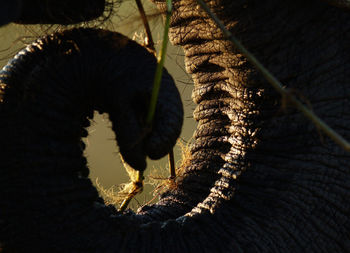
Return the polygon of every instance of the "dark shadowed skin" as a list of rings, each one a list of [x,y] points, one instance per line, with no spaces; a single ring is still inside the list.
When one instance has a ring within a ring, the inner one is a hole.
[[[110,5],[112,0],[1,0],[0,3],[1,8],[0,25],[6,24],[10,22],[14,22],[22,24],[63,24],[67,25],[95,19],[102,15],[106,5]]]
[[[6,215],[2,214],[1,239],[4,245],[24,251],[31,249],[66,252],[87,251],[112,252],[349,252],[350,206],[350,178],[349,169],[350,155],[319,133],[317,129],[277,94],[247,61],[222,35],[211,20],[198,7],[195,0],[175,1],[170,34],[171,42],[184,48],[187,71],[192,74],[195,84],[192,98],[199,105],[193,114],[198,123],[190,159],[179,175],[177,188],[165,192],[157,204],[143,207],[135,214],[120,215],[111,207],[104,205],[87,179],[77,177],[67,152],[62,158],[68,165],[46,173],[40,170],[40,161],[50,162],[50,154],[44,153],[37,156],[39,160],[31,160],[13,144],[6,146],[7,155],[2,157],[0,192],[2,201],[0,210],[6,210]],[[259,60],[294,93],[311,105],[314,111],[346,139],[350,140],[350,85],[350,13],[321,1],[279,0],[210,0],[210,7],[226,25]],[[28,140],[28,132],[21,134],[24,127],[13,127],[12,135],[21,136],[20,141]],[[16,157],[17,172],[9,169],[14,164],[9,157]],[[155,1],[161,11],[165,10],[165,2]],[[61,183],[58,189],[50,186],[50,182]],[[31,182],[29,188],[20,188],[26,182]],[[45,151],[51,143],[42,143]],[[22,166],[28,166],[24,172]]]
[[[78,23],[84,21],[88,21],[97,18],[102,15],[105,8],[106,0],[37,0],[22,0],[22,10],[21,14],[15,22],[23,24],[73,24]]]
[[[1,8],[0,9],[0,26],[4,25],[17,19],[20,14],[21,8],[21,1],[19,0],[1,0],[0,3]]]

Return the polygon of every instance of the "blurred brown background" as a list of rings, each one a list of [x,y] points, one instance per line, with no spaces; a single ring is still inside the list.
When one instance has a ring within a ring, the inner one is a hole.
[[[112,187],[117,188],[121,183],[125,183],[129,181],[127,174],[120,160],[119,155],[118,148],[115,141],[115,136],[110,127],[111,126],[107,115],[102,115],[96,114],[89,130],[90,135],[85,141],[87,145],[85,154],[88,160],[90,171],[90,178],[95,183],[97,179],[99,183],[105,189]],[[177,86],[181,94],[185,111],[185,119],[180,139],[186,142],[190,141],[196,125],[192,117],[192,113],[195,106],[191,99],[192,82],[189,76],[184,70],[183,53],[181,49],[170,45],[167,52],[166,67],[173,76],[177,83]],[[52,32],[58,29],[58,27],[30,26],[25,27],[13,24],[0,28],[0,67],[4,66],[17,52],[27,44],[39,37]],[[140,42],[145,36],[143,27],[134,1],[129,0],[124,2],[115,12],[111,20],[103,24],[103,28],[119,32],[130,37]],[[154,40],[158,46],[162,37],[162,26],[163,20],[154,7],[145,1],[147,14],[149,14],[150,23]],[[153,161],[149,160],[146,172],[146,179],[151,170],[153,174],[168,176],[168,161],[166,157],[158,161]],[[151,191],[154,188],[146,183],[144,192],[136,197],[136,200],[132,201],[129,206],[136,210],[139,205],[147,202],[153,198]],[[174,151],[175,153],[175,161],[179,161],[181,157],[181,150],[177,146]]]

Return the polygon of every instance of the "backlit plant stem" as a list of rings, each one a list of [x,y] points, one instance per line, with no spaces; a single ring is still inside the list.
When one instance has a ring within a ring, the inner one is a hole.
[[[146,121],[148,125],[152,125],[153,120],[160,88],[161,80],[163,69],[166,53],[168,41],[168,33],[170,25],[170,19],[172,11],[172,0],[168,0],[166,1],[167,5],[167,9],[165,23],[163,37],[162,45],[158,59],[158,63],[156,69],[153,87],[150,104],[148,114],[146,120]]]
[[[152,125],[159,93],[160,86],[163,69],[164,65],[168,42],[168,35],[170,24],[170,20],[172,12],[172,0],[166,0],[167,9],[165,22],[163,36],[162,47],[159,54],[157,67],[156,69],[154,81],[150,105],[146,121],[148,125]],[[168,155],[170,171],[170,178],[174,180],[176,176],[175,171],[174,153],[172,148]]]

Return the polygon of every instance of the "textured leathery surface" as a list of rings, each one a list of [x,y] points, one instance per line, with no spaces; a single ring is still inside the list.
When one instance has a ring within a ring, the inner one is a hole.
[[[241,55],[222,37],[221,33],[197,6],[195,0],[175,1],[175,11],[172,21],[171,36],[173,43],[184,46],[187,69],[192,74],[195,82],[193,98],[199,105],[194,116],[199,122],[192,151],[192,160],[185,169],[177,189],[165,193],[158,204],[143,208],[138,215],[119,216],[111,207],[106,207],[93,196],[87,200],[84,184],[77,184],[75,177],[60,181],[57,174],[54,182],[61,182],[62,192],[57,192],[59,198],[63,198],[56,212],[51,213],[54,218],[42,217],[46,209],[41,209],[42,198],[35,199],[38,209],[34,212],[38,218],[31,220],[23,219],[18,221],[31,225],[31,229],[21,227],[32,237],[23,238],[31,249],[50,248],[50,252],[54,251],[147,252],[349,252],[349,246],[349,155],[326,138],[321,138],[316,129],[292,108],[285,109],[281,99]],[[216,0],[207,2],[231,30],[291,91],[304,96],[317,114],[349,140],[349,68],[350,60],[349,37],[350,21],[349,14],[318,1],[300,1]],[[6,173],[0,180],[11,180],[13,188],[6,184],[5,193],[17,192],[17,174]],[[53,189],[44,185],[44,177],[40,175],[37,186],[43,194]],[[74,185],[73,191],[67,190],[72,181]],[[160,8],[164,10],[165,5],[157,1]]]
[[[195,1],[175,1],[170,36],[173,43],[184,48],[187,71],[192,74],[195,84],[192,98],[199,104],[193,115],[198,122],[193,149],[193,162],[186,171],[188,175],[183,182],[204,180],[196,185],[208,185],[203,178],[211,172],[222,177],[212,176],[214,185],[205,201],[200,200],[203,195],[193,193],[195,188],[181,186],[182,193],[166,193],[161,204],[170,207],[185,197],[194,196],[200,202],[190,215],[198,217],[205,212],[214,213],[212,219],[219,222],[210,227],[214,230],[220,227],[228,238],[217,239],[233,250],[248,252],[347,252],[349,248],[349,201],[349,155],[326,137],[322,136],[314,126],[295,110],[285,105],[288,101],[282,101],[278,94],[271,89],[264,79],[230,43],[225,40],[214,24],[200,9]],[[240,1],[218,0],[206,2],[225,24],[260,61],[297,96],[312,107],[315,112],[349,141],[349,111],[350,50],[348,45],[350,40],[350,14],[318,1]],[[165,8],[164,1],[154,1],[163,12]],[[224,199],[230,199],[226,204]],[[170,212],[165,208],[164,213]]]
[[[55,248],[59,251],[68,252],[74,248],[87,247],[85,240],[94,240],[87,234],[77,232],[100,215],[111,215],[108,207],[101,208],[103,202],[98,198],[96,190],[87,177],[89,172],[83,155],[84,145],[80,138],[88,135],[86,129],[94,110],[108,113],[112,122],[112,127],[116,134],[121,153],[125,160],[136,169],[144,170],[146,155],[156,159],[165,155],[173,146],[181,131],[183,116],[182,102],[173,80],[166,70],[164,72],[153,127],[146,126],[145,120],[157,62],[154,56],[141,46],[118,33],[96,29],[74,29],[47,36],[35,42],[20,52],[4,68],[0,74],[0,130],[0,170],[1,228],[0,241],[5,243],[5,248],[9,245],[25,251],[32,249],[36,251],[50,247]],[[79,245],[79,239],[74,239],[74,235],[81,234],[83,243]],[[77,240],[76,244],[68,241],[66,237]],[[36,230],[29,233],[30,228]],[[97,226],[92,229],[100,230]]]

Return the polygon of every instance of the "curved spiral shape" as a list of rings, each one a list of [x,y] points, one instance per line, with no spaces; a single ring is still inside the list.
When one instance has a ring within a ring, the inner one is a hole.
[[[136,64],[144,53],[112,32],[81,32],[75,36],[56,36],[42,40],[19,55],[3,72],[2,102],[0,106],[0,248],[25,252],[274,252],[348,252],[350,224],[350,176],[349,172],[350,155],[327,139],[321,139],[314,126],[291,108],[281,113],[281,99],[243,56],[226,40],[213,22],[199,9],[196,0],[173,0],[174,11],[171,23],[170,36],[173,43],[184,47],[187,72],[191,73],[195,83],[193,97],[198,106],[193,115],[198,122],[190,157],[179,175],[176,186],[163,194],[157,204],[143,207],[135,214],[120,215],[113,207],[104,205],[86,176],[87,170],[79,142],[80,137],[85,135],[83,127],[92,107],[110,113],[122,153],[134,167],[142,169],[145,155],[157,156],[158,144],[169,143],[160,130],[167,129],[165,136],[172,136],[172,126],[179,113],[172,99],[160,100],[168,114],[161,113],[163,106],[159,107],[157,123],[150,134],[144,127],[142,111],[134,108],[145,108],[148,67],[153,70],[152,64]],[[350,139],[349,88],[350,51],[348,46],[350,26],[349,14],[320,1],[257,1],[206,0],[212,9],[232,32],[289,88],[303,92],[313,105],[313,110],[345,138]],[[166,6],[164,0],[154,0],[163,12]],[[44,126],[33,119],[45,115]],[[114,80],[131,86],[110,85]],[[169,85],[163,94],[175,92]],[[97,84],[103,79],[103,88],[99,89]],[[44,48],[45,54],[36,53]],[[134,85],[139,79],[142,86]],[[122,105],[129,109],[124,113]]]
[[[104,30],[92,29],[74,29],[48,36],[37,41],[18,53],[4,68],[0,74],[0,140],[0,175],[1,187],[0,199],[2,199],[0,219],[1,227],[0,241],[11,242],[22,241],[24,236],[19,230],[25,231],[28,226],[38,226],[37,222],[41,224],[37,219],[44,219],[61,210],[60,216],[66,214],[74,215],[74,210],[65,209],[63,203],[71,201],[84,205],[88,203],[93,204],[98,198],[97,193],[88,178],[88,170],[85,157],[83,157],[84,144],[80,139],[88,134],[86,129],[95,109],[109,114],[121,154],[126,162],[135,169],[143,171],[146,167],[146,155],[156,160],[168,153],[175,143],[180,133],[183,119],[183,110],[180,96],[170,75],[165,71],[163,75],[161,88],[153,125],[151,129],[146,124],[146,115],[153,84],[154,72],[157,62],[154,56],[144,48],[120,34]],[[49,216],[37,217],[27,223],[37,208],[44,210]],[[56,227],[49,221],[44,227]]]

